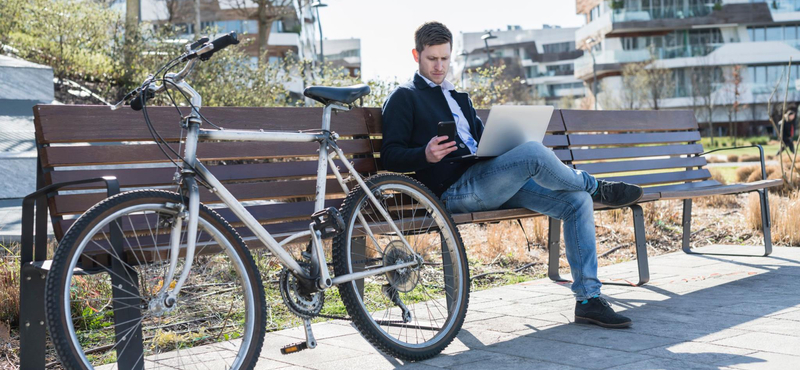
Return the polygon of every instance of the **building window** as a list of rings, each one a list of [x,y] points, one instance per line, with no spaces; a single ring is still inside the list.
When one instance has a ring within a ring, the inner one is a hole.
[[[687,30],[677,30],[661,36],[622,37],[623,50],[644,50],[651,49],[657,59],[664,59],[686,57],[702,56],[706,55],[712,51],[720,44],[724,42],[720,31],[717,27],[713,29]]]
[[[576,50],[574,42],[561,42],[563,43],[545,44],[543,46],[543,52],[547,54],[548,53],[560,53],[572,51]]]
[[[790,24],[783,26],[759,27],[748,27],[748,35],[750,36],[750,40],[754,42],[773,41],[791,41],[800,39],[800,24]]]

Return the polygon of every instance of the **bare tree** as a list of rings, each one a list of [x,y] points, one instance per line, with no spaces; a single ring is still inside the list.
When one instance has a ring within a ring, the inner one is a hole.
[[[711,146],[714,146],[714,109],[717,104],[718,96],[717,92],[718,84],[722,82],[721,70],[719,67],[711,66],[709,62],[705,59],[697,66],[690,68],[690,74],[692,85],[691,92],[692,98],[696,111],[700,111],[705,110],[709,129],[709,135],[711,142]]]
[[[659,110],[660,102],[664,99],[673,97],[675,87],[675,83],[672,70],[664,68],[657,67],[655,63],[652,63],[645,68],[642,68],[639,72],[639,83],[643,85],[647,104],[652,110]]]
[[[640,109],[646,102],[649,94],[648,81],[648,76],[646,70],[648,63],[643,62],[639,63],[630,63],[623,66],[621,80],[622,88],[619,92],[621,109],[634,110]]]
[[[735,65],[729,69],[725,75],[725,83],[724,87],[729,125],[729,133],[733,138],[733,145],[737,146],[737,130],[738,112],[744,108],[740,101],[742,92],[744,94],[744,89],[742,77],[742,71],[743,67],[740,65]]]
[[[295,14],[294,4],[294,0],[220,0],[228,3],[232,7],[238,10],[248,18],[255,18],[258,23],[258,33],[257,40],[259,59],[260,63],[265,56],[269,47],[268,42],[273,23],[291,14]],[[298,0],[298,5],[302,8],[309,0]]]

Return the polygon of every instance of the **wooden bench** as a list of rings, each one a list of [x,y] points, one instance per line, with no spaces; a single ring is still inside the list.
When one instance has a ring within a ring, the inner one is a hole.
[[[56,239],[60,240],[80,214],[110,194],[135,188],[174,187],[174,167],[155,145],[140,113],[129,110],[113,111],[104,106],[71,106],[42,105],[34,107],[38,161],[37,184],[39,192],[27,199],[23,219],[21,290],[21,358],[33,368],[44,368],[44,309],[41,304],[47,256],[45,237],[32,238],[34,229],[39,236],[45,235],[48,209]],[[697,124],[691,112],[600,112],[555,110],[544,141],[565,164],[599,175],[633,171],[666,170],[671,172],[645,175],[613,175],[614,179],[655,186],[647,189],[643,202],[665,199],[685,199],[684,246],[687,250],[691,215],[691,197],[759,191],[762,201],[762,210],[767,208],[767,194],[762,189],[780,184],[780,180],[766,180],[751,184],[723,186],[711,180],[703,158]],[[203,142],[198,145],[198,156],[240,201],[248,201],[247,208],[277,240],[307,228],[313,208],[316,170],[316,143]],[[379,155],[381,140],[381,114],[378,108],[359,108],[332,116],[332,130],[340,134],[339,145],[351,157],[357,170],[366,176],[382,171]],[[230,129],[298,130],[319,129],[322,117],[322,108],[203,108],[203,114],[218,125]],[[155,129],[178,150],[181,131],[174,107],[148,108]],[[482,223],[541,216],[524,208],[452,215],[458,224]],[[638,205],[632,205],[641,285],[649,280],[642,208]],[[560,222],[551,218],[548,247],[550,251],[549,275],[558,281]],[[218,208],[218,212],[234,226],[251,248],[261,248],[261,244],[228,209]],[[326,206],[338,207],[345,195],[334,179],[330,177]],[[219,200],[209,192],[201,192],[201,201],[219,205]],[[767,255],[770,249],[768,209],[764,217]],[[489,110],[479,110],[477,114],[486,120]],[[35,225],[33,218],[34,207],[38,210]]]

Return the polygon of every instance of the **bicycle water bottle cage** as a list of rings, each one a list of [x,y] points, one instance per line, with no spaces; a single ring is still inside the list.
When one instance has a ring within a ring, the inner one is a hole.
[[[322,238],[326,238],[331,237],[344,230],[344,221],[339,212],[335,207],[330,207],[316,212],[311,215],[311,218],[314,223],[314,229],[320,232]]]

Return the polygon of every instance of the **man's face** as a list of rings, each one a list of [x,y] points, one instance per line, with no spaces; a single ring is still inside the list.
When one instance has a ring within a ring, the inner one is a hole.
[[[423,76],[437,84],[441,84],[444,80],[449,68],[451,52],[451,46],[449,42],[445,44],[426,46],[422,52],[417,52],[417,49],[411,50],[415,60],[419,65],[419,73]]]
[[[789,112],[788,114],[788,118],[790,121],[795,119],[796,115],[794,112]]]

